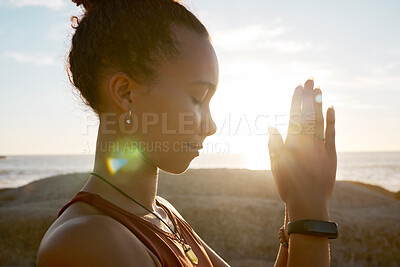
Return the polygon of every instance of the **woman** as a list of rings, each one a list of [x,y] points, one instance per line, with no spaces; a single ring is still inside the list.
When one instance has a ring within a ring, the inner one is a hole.
[[[194,231],[174,207],[166,200],[156,195],[157,191],[158,169],[175,174],[183,173],[198,154],[204,139],[216,132],[216,127],[210,115],[209,104],[218,84],[218,62],[207,31],[200,21],[179,3],[171,0],[117,0],[113,1],[97,0],[72,0],[78,5],[84,5],[85,14],[76,27],[69,56],[69,68],[74,86],[78,89],[83,100],[98,115],[100,122],[93,172],[81,190],[60,211],[57,219],[43,237],[37,256],[37,266],[229,266]],[[329,246],[327,237],[295,233],[288,235],[287,223],[300,219],[329,220],[328,201],[334,185],[336,170],[336,156],[334,138],[334,109],[328,109],[325,137],[321,101],[317,101],[321,90],[313,88],[313,80],[309,79],[305,84],[297,86],[292,100],[291,115],[288,137],[284,143],[279,133],[270,134],[269,146],[273,173],[281,198],[286,204],[285,228],[281,235],[282,242],[275,266],[329,266]],[[290,251],[283,245],[290,243]]]

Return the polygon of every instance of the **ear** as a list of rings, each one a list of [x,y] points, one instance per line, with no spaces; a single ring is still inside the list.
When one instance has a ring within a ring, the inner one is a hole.
[[[121,110],[126,113],[130,107],[134,104],[137,98],[143,89],[143,85],[133,81],[126,73],[120,72],[115,74],[110,78],[108,87],[109,95],[110,99],[115,106],[117,110]]]

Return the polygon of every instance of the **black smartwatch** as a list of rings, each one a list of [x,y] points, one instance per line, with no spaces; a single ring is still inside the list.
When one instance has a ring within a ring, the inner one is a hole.
[[[288,234],[296,233],[309,235],[324,236],[328,237],[330,239],[334,239],[338,238],[338,227],[337,223],[333,222],[326,221],[312,220],[299,220],[288,223]]]

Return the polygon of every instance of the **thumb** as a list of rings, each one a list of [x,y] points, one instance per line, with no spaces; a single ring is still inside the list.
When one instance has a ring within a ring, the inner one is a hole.
[[[279,155],[283,147],[284,143],[282,137],[278,131],[275,127],[270,126],[269,129],[269,138],[268,147],[271,160],[272,161],[275,156]]]

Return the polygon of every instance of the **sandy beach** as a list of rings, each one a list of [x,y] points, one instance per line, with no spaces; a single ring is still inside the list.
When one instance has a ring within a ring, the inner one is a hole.
[[[283,223],[284,211],[284,203],[280,200],[270,171],[254,171],[243,169],[191,169],[180,175],[173,175],[160,171],[159,194],[172,202],[198,234],[232,266],[272,266],[279,247],[277,231]],[[353,182],[337,181],[330,204],[330,216],[332,221],[336,221],[339,226],[339,239],[330,241],[331,247],[332,266],[400,266],[400,194],[391,192],[379,187]],[[81,189],[89,175],[88,173],[75,173],[42,179],[18,188],[0,190],[0,266],[35,266],[36,254],[41,239],[48,228],[56,218],[58,211]]]

